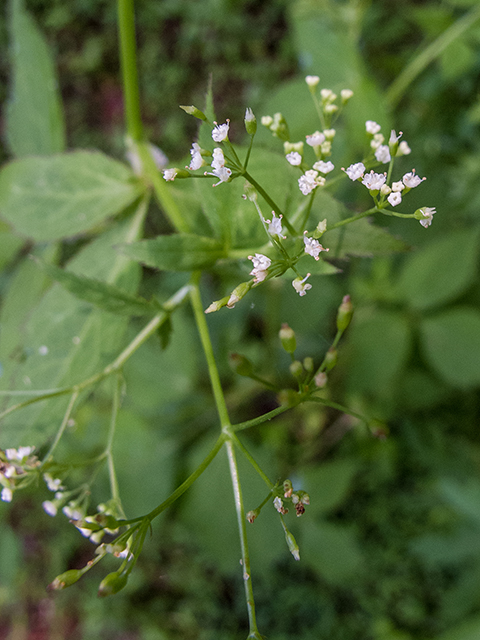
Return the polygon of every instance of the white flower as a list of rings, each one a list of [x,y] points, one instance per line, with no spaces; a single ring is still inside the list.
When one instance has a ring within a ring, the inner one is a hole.
[[[273,120],[272,116],[267,116],[262,116],[261,119],[261,124],[266,127],[270,127],[273,123]]]
[[[200,168],[206,164],[204,159],[201,154],[201,148],[198,143],[194,142],[190,151],[192,158],[190,164],[188,168],[191,170],[196,170]]]
[[[289,163],[293,166],[297,166],[301,164],[302,160],[302,156],[297,152],[291,152],[286,155],[286,158]]]
[[[399,156],[407,155],[411,153],[411,149],[406,141],[402,141],[399,145],[396,155]]]
[[[330,173],[334,168],[334,164],[330,161],[325,162],[323,161],[317,161],[313,166],[313,168],[321,173],[326,174]]]
[[[175,168],[171,168],[169,169],[164,170],[163,174],[163,178],[167,181],[173,181],[177,175],[179,169]]]
[[[413,168],[412,172],[407,173],[403,176],[402,180],[405,186],[409,188],[413,188],[417,186],[423,181],[427,178],[421,178],[415,174],[415,170]]]
[[[327,382],[327,374],[324,372],[318,372],[314,379],[315,384],[318,388],[322,388],[326,386]]]
[[[370,147],[374,150],[378,149],[384,142],[385,138],[384,138],[383,134],[379,133],[373,136],[373,138],[370,143]]]
[[[223,182],[228,182],[229,179],[232,173],[232,172],[229,168],[225,167],[220,167],[222,168],[216,169],[209,175],[213,175],[219,178],[219,182],[216,183],[211,186],[217,186]]]
[[[50,501],[43,501],[42,505],[44,509],[47,514],[53,517],[56,516],[57,512],[57,506],[54,502]]]
[[[14,460],[21,461],[25,458],[32,454],[35,449],[35,446],[22,446],[17,449],[19,450],[13,448],[9,448],[5,450],[5,454],[8,460]]]
[[[351,99],[351,98],[354,94],[352,90],[348,89],[345,89],[341,90],[341,98],[343,102],[346,102]]]
[[[331,89],[322,89],[320,93],[323,102],[333,102],[337,97]]]
[[[302,296],[306,295],[306,291],[312,288],[312,284],[306,283],[306,281],[311,274],[309,272],[306,277],[302,279],[299,277],[293,280],[292,285],[300,296]]]
[[[380,190],[380,194],[383,196],[389,195],[391,193],[392,189],[391,187],[386,184],[383,184]]]
[[[425,228],[429,227],[432,224],[433,216],[436,212],[436,209],[433,207],[424,207],[419,210],[420,212],[424,217],[423,219],[420,219],[420,224]]]
[[[228,135],[229,127],[229,120],[227,120],[226,123],[219,125],[216,122],[215,125],[216,125],[212,132],[212,139],[216,142],[221,142],[227,139]]]
[[[309,87],[314,88],[319,84],[320,79],[318,76],[314,75],[308,75],[305,77],[305,81]]]
[[[223,151],[219,148],[215,148],[213,151],[213,159],[211,165],[213,169],[213,172],[205,172],[205,175],[212,175],[219,178],[219,182],[214,184],[213,186],[217,186],[219,184],[223,182],[227,182],[231,175],[232,171],[228,168],[224,166],[225,162]]]
[[[214,170],[222,168],[225,164],[225,160],[223,152],[221,148],[215,148],[213,151],[213,159],[211,163],[211,165]]]
[[[301,191],[303,195],[307,195],[316,188],[323,181],[326,179],[320,177],[320,183],[317,171],[309,170],[303,175],[298,179],[298,184]]]
[[[398,192],[392,192],[387,198],[388,201],[392,207],[396,206],[401,203],[402,199],[400,192],[396,191]]]
[[[286,236],[282,236],[282,226],[281,222],[282,214],[277,218],[274,211],[272,211],[273,216],[271,222],[269,219],[264,221],[269,225],[268,230],[269,234],[279,236],[285,239]]]
[[[46,483],[49,490],[52,491],[57,491],[64,488],[61,483],[61,480],[58,478],[54,478],[50,475],[51,474],[45,473],[43,477]]]
[[[317,262],[319,259],[319,254],[323,251],[327,251],[330,249],[325,249],[319,242],[319,241],[313,238],[310,238],[305,235],[308,231],[304,231],[304,235],[305,253],[311,255]]]
[[[325,140],[325,135],[317,130],[315,133],[306,136],[306,141],[309,146],[313,147],[321,145]]]
[[[65,505],[62,510],[65,516],[72,520],[73,520],[77,521],[82,519],[84,515],[84,513],[73,505],[76,503],[69,503],[69,505]]]
[[[389,146],[385,145],[381,145],[376,149],[375,153],[375,157],[377,161],[382,163],[386,163],[390,162],[391,158]]]
[[[398,182],[396,182],[392,183],[392,191],[397,192],[401,192],[405,187],[404,183],[400,181]]]
[[[332,141],[336,134],[336,130],[332,128],[330,129],[325,129],[323,132],[325,136],[326,140]]]
[[[324,112],[328,114],[335,113],[337,110],[338,112],[338,106],[335,104],[326,104],[324,108]]]
[[[366,132],[373,135],[379,132],[381,128],[381,126],[377,123],[375,121],[367,120],[365,124],[366,126]]]
[[[247,256],[253,263],[253,269],[250,273],[250,275],[253,275],[255,283],[262,282],[268,276],[268,271],[267,271],[271,264],[271,259],[266,256],[262,254],[256,253],[255,256]]]
[[[380,190],[382,186],[386,180],[386,174],[380,174],[376,173],[372,170],[364,176],[362,182],[370,191],[375,190]]]
[[[360,162],[355,164],[350,165],[347,169],[343,169],[351,180],[354,181],[362,177],[365,171],[365,167],[363,163]]]
[[[283,511],[283,502],[279,496],[275,497],[273,503],[276,510],[280,513],[284,512]]]
[[[5,486],[2,490],[1,495],[1,500],[7,502],[11,502],[13,497],[13,493],[11,489],[6,487]]]

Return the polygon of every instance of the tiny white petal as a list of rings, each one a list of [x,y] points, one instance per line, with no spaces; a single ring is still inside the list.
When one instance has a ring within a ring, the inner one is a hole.
[[[298,166],[301,164],[302,160],[302,156],[297,152],[291,152],[286,155],[286,158],[289,163],[293,166]]]
[[[327,174],[333,170],[335,169],[334,164],[330,161],[325,162],[323,161],[318,161],[313,165],[313,169],[314,169],[320,172],[320,173]]]
[[[216,125],[212,132],[212,139],[216,142],[221,142],[227,139],[228,135],[229,127],[229,120],[225,123],[220,125]]]
[[[393,192],[387,197],[387,199],[391,206],[396,206],[401,203],[402,199],[400,192],[395,192],[391,191]]]
[[[363,177],[365,170],[365,165],[360,162],[350,165],[347,169],[343,169],[351,180],[354,181],[359,178]]]
[[[381,128],[381,126],[377,123],[376,122],[371,120],[367,120],[365,124],[366,124],[366,132],[370,134],[375,134],[379,132]]]

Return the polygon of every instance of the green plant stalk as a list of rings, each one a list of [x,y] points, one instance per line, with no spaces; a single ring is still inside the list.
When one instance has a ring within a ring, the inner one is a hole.
[[[268,477],[263,471],[256,461],[243,444],[235,434],[231,432],[230,436],[232,440],[235,445],[243,454],[252,466],[268,487],[270,490],[275,486]]]
[[[441,54],[453,41],[459,37],[480,18],[480,5],[477,5],[459,19],[441,34],[412,60],[390,86],[385,95],[386,102],[391,108],[395,108],[403,96],[407,88],[425,68]]]
[[[99,382],[105,378],[120,370],[126,362],[151,335],[155,333],[160,326],[167,320],[171,312],[181,304],[191,289],[187,285],[178,291],[163,305],[168,308],[168,312],[161,312],[155,316],[121,353],[114,361],[105,367],[102,371],[79,383],[71,386],[52,390],[40,395],[34,397],[12,406],[0,413],[0,420],[13,412],[36,402],[77,392],[78,393],[84,389]]]
[[[143,138],[143,127],[140,112],[140,101],[136,55],[134,0],[118,0],[117,8],[118,16],[119,42],[120,56],[125,104],[125,112],[127,129],[127,133],[134,142],[140,142]]]
[[[291,234],[295,236],[297,235],[295,230],[288,220],[286,216],[278,206],[256,180],[246,171],[243,174],[246,180],[248,180],[269,205],[273,211],[275,211],[278,215],[282,215],[283,221],[289,232]]]
[[[78,391],[73,391],[72,395],[63,418],[61,425],[50,448],[45,456],[41,466],[42,466],[48,461],[59,442],[62,436],[70,418],[74,405],[78,397],[79,393]]]
[[[244,508],[243,499],[235,454],[234,445],[231,439],[228,439],[225,444],[227,449],[227,453],[234,494],[238,528],[239,528],[242,559],[243,577],[247,608],[249,623],[249,637],[260,637],[256,621],[255,605],[252,584],[250,562],[247,538],[246,521],[246,516]]]
[[[117,377],[113,397],[111,418],[107,444],[105,452],[107,459],[110,485],[112,497],[120,511],[120,512],[124,518],[124,514],[121,502],[118,484],[115,468],[112,449],[117,422],[118,412],[120,405],[122,381],[121,375],[117,373]]]
[[[291,409],[292,407],[284,405],[270,411],[263,415],[253,419],[240,423],[231,426],[230,429],[231,432],[235,432],[247,429],[252,427],[257,426],[271,420],[275,417]]]
[[[340,221],[330,226],[327,226],[327,231],[326,229],[325,234],[334,229],[351,223],[361,219],[371,214],[379,211],[378,207],[374,207],[366,211],[355,216],[350,217]]]
[[[324,405],[335,409],[341,412],[352,416],[358,419],[368,425],[369,421],[366,417],[351,410],[344,406],[317,396],[311,396],[306,399],[306,401],[319,403]]]

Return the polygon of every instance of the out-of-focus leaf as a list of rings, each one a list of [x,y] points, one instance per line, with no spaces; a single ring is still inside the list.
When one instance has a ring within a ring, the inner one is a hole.
[[[480,313],[472,308],[459,307],[445,311],[434,316],[423,319],[420,326],[423,352],[427,361],[436,373],[448,383],[454,386],[465,388],[480,384]]]
[[[118,251],[131,259],[151,267],[168,271],[188,271],[207,267],[212,265],[219,259],[226,256],[222,244],[214,239],[193,234],[174,234],[159,236],[153,239],[145,240],[129,244],[122,244],[117,247]]]
[[[9,147],[13,154],[18,157],[29,155],[46,155],[63,151],[65,147],[65,129],[62,107],[58,90],[54,65],[45,39],[26,10],[23,0],[10,0],[10,31],[12,58],[11,90],[6,112],[6,134]]]
[[[0,270],[4,268],[15,256],[24,243],[23,239],[9,231],[0,231]]]
[[[477,269],[480,233],[478,228],[450,232],[445,236],[433,242],[426,247],[408,258],[399,280],[398,287],[399,291],[412,307],[422,310],[431,308],[451,301],[463,294],[466,290],[475,280]]]
[[[89,230],[110,216],[119,212],[141,195],[142,187],[127,166],[99,152],[79,151],[47,157],[31,157],[11,162],[3,167],[0,173],[0,212],[21,234],[40,242],[70,237]]]
[[[357,463],[353,460],[346,459],[322,464],[313,468],[307,468],[302,474],[302,489],[306,490],[310,497],[311,503],[308,509],[308,513],[312,515],[319,515],[324,514],[339,506],[346,497],[351,485],[354,476],[358,468]]]
[[[480,616],[473,616],[464,623],[450,630],[438,637],[438,640],[477,640],[480,635]]]
[[[39,264],[51,278],[57,281],[67,290],[79,299],[90,303],[103,310],[120,315],[135,316],[152,314],[157,308],[141,297],[130,295],[118,288],[105,282],[76,274],[47,263],[39,262]]]
[[[15,364],[9,371],[9,376],[0,377],[0,388],[20,391],[57,388],[77,383],[99,371],[116,356],[124,340],[124,335],[128,320],[94,308],[75,297],[57,283],[47,291],[26,323],[22,335],[21,346],[17,344],[16,351],[19,355]],[[68,265],[72,272],[94,278],[99,276],[133,294],[137,286],[140,272],[139,266],[115,252],[113,246],[122,241],[135,239],[139,235],[143,218],[137,215],[116,226],[86,246]],[[0,446],[18,446],[26,442],[37,445],[57,430],[69,398],[61,397],[32,405],[6,417],[2,423]],[[19,401],[16,396],[4,404],[3,408]],[[18,291],[16,295],[22,297],[23,291]],[[42,273],[33,265],[37,273]]]

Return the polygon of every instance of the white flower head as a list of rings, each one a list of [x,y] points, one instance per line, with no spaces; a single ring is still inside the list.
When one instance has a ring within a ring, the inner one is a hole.
[[[387,198],[388,201],[392,207],[396,206],[401,203],[402,199],[401,193],[397,191],[392,191],[392,192]]]
[[[255,253],[255,256],[247,256],[253,263],[253,269],[250,273],[250,275],[253,275],[255,283],[261,282],[266,279],[268,273],[268,269],[271,264],[271,259],[264,255],[263,254]]]
[[[301,176],[298,180],[299,187],[303,195],[307,195],[313,191],[316,187],[325,185],[325,180],[322,176],[318,176],[318,172],[313,170],[308,170],[305,174]]]
[[[271,221],[269,220],[264,220],[268,225],[268,232],[269,234],[278,236],[284,239],[287,237],[281,234],[283,230],[281,221],[282,217],[281,214],[278,218],[273,210],[272,212],[273,216]]]
[[[1,500],[5,502],[11,502],[13,497],[13,493],[11,489],[7,487],[4,487],[1,492]]]
[[[220,167],[222,168],[216,169],[209,175],[214,175],[214,176],[219,178],[219,182],[216,183],[211,186],[215,186],[214,187],[224,182],[228,182],[232,173],[232,172],[229,168],[225,167]]]
[[[212,139],[216,142],[222,142],[228,138],[229,124],[229,120],[227,119],[226,123],[219,125],[215,122],[214,124],[216,125],[212,132]]]
[[[373,191],[380,190],[383,184],[385,184],[386,178],[386,174],[380,174],[376,173],[372,170],[363,177],[362,184],[366,186],[370,190],[368,191]]]
[[[276,510],[280,513],[284,512],[283,511],[283,502],[281,498],[277,496],[277,497],[274,498],[273,503]]]
[[[43,501],[42,505],[44,509],[47,514],[53,517],[56,516],[57,512],[57,505],[52,501]]]
[[[341,96],[342,102],[346,102],[352,98],[354,94],[352,90],[348,89],[343,89],[340,94]]]
[[[177,175],[179,169],[175,168],[171,168],[169,169],[164,170],[163,174],[163,178],[167,181],[173,181]]]
[[[43,476],[49,490],[52,491],[57,491],[64,488],[61,483],[61,480],[58,478],[53,478],[50,474],[46,473]]]
[[[400,181],[398,182],[396,182],[392,183],[392,191],[397,192],[401,192],[405,187],[404,183]]]
[[[320,91],[321,98],[323,102],[333,102],[337,97],[337,96],[331,89],[327,89],[325,88]]]
[[[433,216],[436,212],[436,209],[433,207],[423,207],[415,214],[420,213],[423,217],[419,220],[421,225],[425,228],[427,228],[431,225],[433,220]]]
[[[214,170],[217,170],[225,166],[225,160],[223,152],[221,148],[215,148],[213,151],[213,159],[211,163],[211,165]]]
[[[315,88],[319,83],[320,79],[319,76],[313,75],[306,75],[305,80],[306,84],[311,88]]]
[[[215,148],[213,151],[213,159],[211,165],[213,169],[213,172],[205,172],[205,175],[212,175],[219,178],[219,182],[214,184],[213,186],[217,186],[223,182],[228,182],[232,172],[229,168],[225,167],[225,160],[223,152],[220,148]]]
[[[287,161],[293,166],[298,166],[301,164],[302,160],[302,156],[298,152],[294,151],[287,154],[286,157]]]
[[[326,104],[324,108],[324,112],[327,114],[331,114],[336,112],[337,110],[338,112],[338,106],[335,104]]]
[[[373,138],[370,143],[370,147],[375,151],[377,149],[384,143],[385,139],[383,135],[384,134],[378,133],[373,136]]]
[[[421,178],[415,174],[415,169],[413,169],[412,172],[407,173],[403,176],[402,180],[405,186],[411,189],[416,187],[427,178]]]
[[[392,188],[387,184],[383,184],[380,190],[380,194],[383,196],[387,196],[388,195],[392,192]]]
[[[388,145],[381,145],[376,149],[375,154],[375,158],[376,158],[378,162],[380,162],[384,164],[390,162],[391,158],[390,151],[390,149]]]
[[[330,173],[335,168],[332,162],[330,161],[324,162],[326,161],[317,161],[313,166],[313,168],[321,173],[326,174]]]
[[[206,164],[204,159],[201,153],[201,148],[198,143],[194,142],[191,148],[190,153],[192,157],[190,164],[187,168],[191,170],[196,170],[200,168]]]
[[[308,145],[312,147],[319,146],[325,141],[325,135],[317,130],[315,133],[306,136],[306,141]]]
[[[311,276],[309,272],[306,277],[302,279],[298,277],[293,280],[292,285],[295,289],[298,294],[302,297],[306,295],[306,291],[312,288],[312,284],[306,283],[306,280]]]
[[[317,239],[307,237],[305,234],[307,234],[307,231],[304,231],[304,235],[305,253],[311,255],[317,262],[319,259],[319,254],[323,251],[329,251],[329,249],[324,248]]]
[[[370,134],[376,134],[381,130],[381,126],[377,123],[376,122],[371,120],[367,120],[365,124],[366,128],[366,132]]]
[[[336,134],[336,130],[332,128],[330,129],[325,129],[323,132],[327,141],[332,141],[334,138]]]
[[[365,165],[360,162],[350,165],[347,169],[343,169],[351,180],[354,181],[364,176],[365,169]]]

